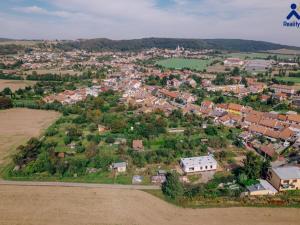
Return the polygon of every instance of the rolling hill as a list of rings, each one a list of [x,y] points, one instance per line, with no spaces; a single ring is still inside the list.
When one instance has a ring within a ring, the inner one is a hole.
[[[202,49],[213,49],[233,51],[249,52],[258,51],[262,51],[283,49],[300,50],[300,47],[289,46],[267,42],[261,41],[246,40],[236,39],[186,39],[164,38],[149,38],[126,40],[113,40],[102,38],[96,39],[82,39],[75,41],[68,41],[60,42],[57,46],[61,49],[67,50],[76,49],[80,49],[90,51],[110,50],[115,51],[136,51],[155,47],[159,48],[174,49],[179,45],[187,49],[201,50]]]

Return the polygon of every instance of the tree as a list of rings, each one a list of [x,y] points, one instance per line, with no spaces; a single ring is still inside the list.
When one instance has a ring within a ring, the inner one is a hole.
[[[89,143],[85,150],[85,154],[88,159],[90,159],[96,156],[98,152],[98,148],[96,144],[94,143]]]
[[[267,178],[267,176],[269,169],[271,166],[271,161],[268,159],[267,159],[262,163],[261,170],[261,177],[265,179]]]
[[[163,193],[167,196],[173,199],[177,199],[177,198],[182,196],[184,191],[183,188],[182,184],[180,183],[178,174],[174,172],[172,173],[168,173],[166,176],[166,181],[163,183],[162,188]]]
[[[239,148],[242,148],[244,145],[241,139],[237,138],[233,141],[233,144]]]
[[[240,69],[238,67],[234,67],[233,71],[232,69],[232,74],[233,76],[237,76],[240,75]]]
[[[259,178],[261,174],[262,162],[262,161],[259,156],[256,155],[252,152],[248,152],[246,156],[246,160],[245,158],[244,163],[243,171],[248,178],[251,179],[255,180]]]
[[[225,74],[217,74],[216,78],[215,79],[214,81],[213,79],[213,84],[218,85],[223,85],[227,84],[226,81],[226,79]]]
[[[218,134],[218,132],[216,128],[212,126],[208,126],[205,130],[205,133],[210,136],[214,136]]]
[[[220,97],[215,97],[213,100],[214,103],[217,104],[225,103],[225,98],[222,96],[218,96]]]
[[[9,87],[6,87],[5,89],[4,87],[3,94],[7,96],[12,96],[13,93]]]
[[[11,99],[6,97],[1,97],[0,95],[0,109],[7,109],[13,107],[12,101]]]
[[[42,87],[38,87],[38,86],[34,88],[34,91],[36,95],[43,95],[44,93],[44,89]]]
[[[245,85],[245,87],[248,87],[248,82],[245,77],[242,77],[241,83]]]

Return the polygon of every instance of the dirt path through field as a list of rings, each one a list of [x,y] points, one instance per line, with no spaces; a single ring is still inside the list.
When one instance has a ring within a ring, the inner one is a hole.
[[[183,209],[169,204],[144,192],[136,190],[67,187],[30,187],[8,186],[0,186],[0,225],[99,225],[207,225],[299,225],[299,217],[300,209],[276,209],[254,208],[237,208],[215,209]]]

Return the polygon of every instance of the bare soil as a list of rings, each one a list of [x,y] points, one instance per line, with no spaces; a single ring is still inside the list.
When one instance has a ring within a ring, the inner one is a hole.
[[[298,225],[300,209],[236,208],[200,209],[183,209],[169,204],[147,193],[141,191],[133,190],[82,188],[44,187],[0,186],[0,225],[54,225],[146,225],[233,225]]]
[[[32,86],[36,83],[35,81],[19,80],[0,80],[0,90],[1,92],[4,88],[8,87],[13,91],[15,91],[21,88],[23,89],[28,86]]]
[[[45,129],[49,126],[58,118],[60,114],[56,112],[52,111],[35,110],[27,109],[23,109],[13,108],[15,109],[4,110],[0,111],[0,167],[7,157],[15,151],[13,150],[20,145],[26,143],[26,141],[32,137],[38,137],[44,129]]]

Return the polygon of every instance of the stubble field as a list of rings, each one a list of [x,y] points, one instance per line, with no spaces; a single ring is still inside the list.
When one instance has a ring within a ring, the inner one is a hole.
[[[207,209],[187,209],[179,208],[163,201],[145,192],[134,190],[82,188],[48,187],[31,187],[9,186],[0,186],[0,225],[17,225],[21,224],[32,225],[85,225],[89,224],[94,225],[157,225],[298,225],[300,209],[282,209],[252,208],[229,208]]]
[[[38,137],[44,129],[45,129],[49,126],[58,118],[60,114],[56,112],[50,111],[35,110],[14,108],[15,109],[4,110],[0,111],[0,167],[3,166],[4,161],[13,153],[15,148],[22,144],[26,143],[26,141],[32,137]]]
[[[8,87],[13,91],[15,91],[21,88],[22,89],[23,89],[28,86],[32,86],[36,83],[35,81],[19,80],[0,80],[0,90],[1,92],[4,88]]]

